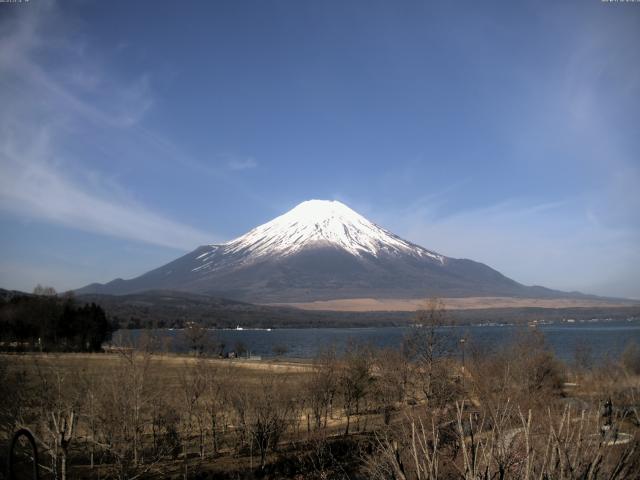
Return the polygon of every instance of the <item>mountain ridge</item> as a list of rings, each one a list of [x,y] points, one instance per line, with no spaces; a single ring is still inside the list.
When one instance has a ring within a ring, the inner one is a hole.
[[[370,221],[339,201],[309,200],[298,205],[291,210],[226,243],[201,246],[171,262],[129,280],[119,278],[105,284],[94,283],[77,290],[80,294],[129,294],[152,290],[174,290],[222,297],[254,303],[302,302],[365,297],[386,298],[402,298],[492,296],[544,298],[592,297],[578,292],[562,292],[539,286],[525,286],[484,264],[471,260],[448,257],[403,239]]]

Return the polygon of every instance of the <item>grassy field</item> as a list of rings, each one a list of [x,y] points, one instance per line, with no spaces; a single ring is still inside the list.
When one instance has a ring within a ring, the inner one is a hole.
[[[621,360],[594,370],[587,353],[573,366],[562,365],[545,346],[543,338],[533,333],[498,352],[480,352],[470,347],[465,368],[455,359],[437,353],[439,339],[430,337],[427,329],[417,340],[418,347],[412,354],[353,345],[340,358],[328,350],[315,359],[254,361],[174,355],[124,349],[118,352],[86,354],[81,353],[0,355],[0,380],[5,389],[0,416],[0,441],[6,453],[10,435],[19,427],[29,427],[39,442],[42,478],[196,478],[395,479],[480,478],[480,470],[472,475],[463,447],[486,452],[475,467],[511,479],[524,478],[528,466],[530,477],[584,478],[559,474],[569,468],[582,473],[598,468],[589,478],[626,479],[640,474],[640,349],[629,350]],[[29,470],[28,454],[22,455],[22,467]],[[547,457],[550,446],[555,449],[553,463]]]
[[[186,355],[168,354],[149,354],[146,374],[148,383],[162,389],[168,396],[175,396],[181,387],[181,381],[186,371],[197,367],[224,371],[225,376],[234,379],[239,385],[255,385],[267,375],[286,377],[288,381],[296,383],[303,382],[313,367],[309,360],[276,360],[254,361],[239,359],[200,358]],[[0,355],[1,360],[6,363],[10,373],[25,372],[27,377],[35,381],[40,375],[49,376],[61,373],[68,375],[82,375],[85,379],[97,382],[115,375],[122,368],[123,356],[117,353],[27,353],[18,355]]]
[[[235,478],[253,471],[261,462],[258,447],[241,447],[239,420],[232,403],[250,396],[244,408],[253,409],[252,417],[268,416],[282,405],[287,417],[283,419],[285,428],[276,440],[281,444],[276,454],[273,447],[266,452],[264,461],[277,470],[284,454],[297,459],[314,447],[304,444],[316,437],[310,433],[308,412],[304,410],[302,398],[299,406],[287,401],[302,396],[315,368],[311,361],[222,359],[168,354],[144,354],[127,351],[120,353],[72,353],[0,355],[4,376],[8,379],[20,378],[21,424],[29,425],[45,452],[52,447],[46,438],[51,436],[50,426],[46,426],[48,414],[57,416],[65,409],[83,410],[83,416],[76,426],[68,458],[67,472],[72,477],[118,477],[116,460],[107,454],[91,469],[88,453],[92,439],[90,421],[95,415],[108,419],[121,401],[135,396],[134,390],[141,388],[141,409],[148,415],[154,407],[177,413],[175,426],[182,448],[172,454],[166,449],[152,461],[150,469],[127,467],[124,477],[134,477],[142,472],[145,477],[184,478],[185,469],[202,479],[203,472],[218,478]],[[205,379],[207,373],[213,373],[220,389],[215,407],[219,409],[218,445],[214,454],[208,438],[206,455],[201,455],[196,423],[209,412],[195,412],[196,406],[186,406],[196,394],[202,400],[207,393],[193,384]],[[332,442],[345,443],[340,437],[346,421],[343,411],[337,406],[323,425],[322,438]],[[354,441],[367,430],[380,423],[378,415],[362,411],[355,422]],[[154,443],[152,429],[147,418],[141,426],[139,442],[148,446]],[[96,405],[87,407],[88,394],[94,398]],[[339,456],[352,447],[340,447]],[[5,447],[8,438],[5,432],[1,440]],[[95,397],[112,397],[103,403]],[[45,477],[54,478],[53,473],[45,471]],[[34,408],[48,410],[41,412],[28,411]],[[138,382],[125,377],[139,376]],[[344,459],[344,465],[351,463],[354,459]],[[88,412],[95,407],[101,413]],[[124,400],[124,408],[132,407]],[[259,400],[255,406],[251,398]],[[113,389],[120,393],[113,396]]]
[[[465,310],[507,308],[547,308],[551,309],[566,308],[588,308],[601,307],[616,308],[634,306],[638,305],[637,301],[597,299],[581,299],[569,298],[547,299],[503,297],[466,297],[464,298],[442,298],[441,300],[446,308],[452,310]],[[363,298],[354,298],[307,302],[271,304],[275,306],[284,306],[316,311],[372,312],[376,311],[399,312],[414,312],[424,308],[425,301],[420,299],[385,299]]]

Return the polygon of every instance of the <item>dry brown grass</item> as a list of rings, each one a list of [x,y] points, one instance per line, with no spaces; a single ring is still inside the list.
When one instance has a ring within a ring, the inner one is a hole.
[[[591,423],[583,423],[589,438],[600,438],[602,402],[611,397],[614,407],[613,421],[622,434],[636,435],[640,424],[638,413],[640,375],[615,362],[606,368],[570,372],[563,389],[564,368],[549,356],[542,338],[529,334],[504,352],[488,353],[470,352],[463,383],[459,362],[453,357],[430,365],[428,351],[419,350],[406,357],[397,351],[378,351],[355,345],[341,357],[330,351],[311,362],[232,360],[127,351],[105,354],[44,354],[0,355],[0,362],[15,372],[25,371],[33,386],[31,412],[34,428],[47,419],[36,412],[43,376],[78,382],[95,393],[98,449],[107,455],[96,456],[97,470],[88,470],[86,454],[95,437],[89,423],[95,411],[85,403],[77,407],[80,419],[70,453],[71,478],[113,475],[120,471],[130,474],[150,469],[175,478],[202,472],[218,472],[222,478],[239,478],[234,472],[259,470],[262,477],[271,468],[296,464],[298,476],[282,472],[268,478],[344,478],[327,476],[330,468],[342,473],[350,462],[359,470],[366,459],[370,473],[350,478],[414,479],[412,468],[428,471],[426,462],[438,461],[438,472],[420,478],[477,478],[463,448],[487,452],[484,468],[504,470],[509,478],[524,478],[521,473],[547,470],[545,448],[553,441],[557,451],[566,451],[580,469],[596,460],[605,470],[620,461],[627,470],[640,466],[640,459],[624,445],[612,450],[572,441],[573,429],[567,438],[553,432],[565,432],[564,425],[580,426],[585,411]],[[118,411],[135,412],[129,401],[139,388],[141,423],[136,435],[143,461],[132,463],[124,446],[130,417],[119,418]],[[358,448],[337,461],[327,449],[330,443],[353,442]],[[49,410],[66,412],[70,406],[42,403]],[[393,467],[405,473],[390,475],[388,469]],[[429,336],[415,339],[429,346]],[[211,426],[211,404],[217,419]],[[174,428],[175,437],[169,436],[169,427]],[[177,452],[170,441],[179,442]],[[349,436],[346,413],[350,414]]]
[[[465,310],[495,308],[518,308],[533,307],[550,308],[601,307],[623,307],[632,305],[632,302],[618,302],[602,300],[584,299],[544,299],[500,297],[469,297],[465,298],[442,298],[445,308],[455,310]],[[308,302],[271,304],[271,305],[297,307],[306,310],[348,311],[353,312],[380,311],[415,311],[424,308],[424,300],[418,299],[390,299],[354,298],[352,299],[342,299]]]
[[[264,361],[252,361],[241,359],[231,359],[197,358],[184,355],[162,354],[152,354],[151,359],[151,366],[149,373],[159,385],[166,389],[178,388],[180,376],[184,370],[185,366],[194,365],[198,362],[205,362],[213,367],[223,368],[231,373],[238,383],[254,384],[267,373],[279,375],[286,375],[293,378],[302,380],[312,367],[310,363],[272,360]],[[43,372],[50,371],[79,371],[99,379],[107,377],[116,373],[121,357],[118,353],[95,354],[87,353],[49,353],[43,354],[37,353],[19,354],[0,354],[0,358],[6,361],[10,368],[24,370],[28,373],[35,373],[38,368]]]

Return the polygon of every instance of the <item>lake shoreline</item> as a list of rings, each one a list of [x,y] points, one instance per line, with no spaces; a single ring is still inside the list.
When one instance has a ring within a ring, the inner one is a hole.
[[[484,349],[495,350],[507,345],[520,335],[532,332],[541,332],[550,348],[564,361],[571,361],[577,349],[587,347],[594,358],[603,360],[609,357],[619,355],[630,341],[640,344],[640,320],[608,320],[596,321],[571,321],[547,323],[539,323],[534,327],[524,324],[496,324],[454,325],[443,327],[441,331],[449,344],[449,349],[456,354],[461,354],[460,340],[464,338],[469,352],[473,349]],[[320,350],[332,347],[341,352],[350,341],[376,347],[400,349],[409,335],[421,329],[404,325],[388,327],[371,326],[350,328],[340,327],[306,328],[276,328],[270,330],[241,329],[208,329],[211,345],[216,344],[224,354],[238,353],[264,358],[309,359],[315,357]],[[119,330],[114,333],[112,343],[116,345],[135,345],[141,337],[151,338],[166,351],[186,353],[190,350],[183,329],[139,329],[135,330]]]

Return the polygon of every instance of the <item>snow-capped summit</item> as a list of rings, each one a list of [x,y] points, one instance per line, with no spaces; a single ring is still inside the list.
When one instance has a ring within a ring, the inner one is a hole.
[[[560,293],[538,287],[525,287],[485,265],[471,260],[445,257],[405,240],[377,225],[338,201],[310,200],[301,203],[291,210],[235,239],[221,245],[205,245],[169,263],[130,280],[115,280],[104,285],[92,284],[78,291],[84,293],[127,294],[153,290],[177,290],[252,302],[293,302],[353,298],[424,298],[428,296],[454,297],[463,296],[523,296],[538,297],[553,296]]]
[[[404,253],[420,257],[427,256],[443,263],[444,257],[405,241],[370,221],[339,201],[317,200],[310,200],[301,203],[286,213],[223,245],[224,250],[229,253],[244,253],[255,259],[261,257],[271,255],[291,255],[304,248],[311,248],[315,246],[332,246],[340,248],[356,256],[367,254],[377,256],[380,252],[391,253]]]

